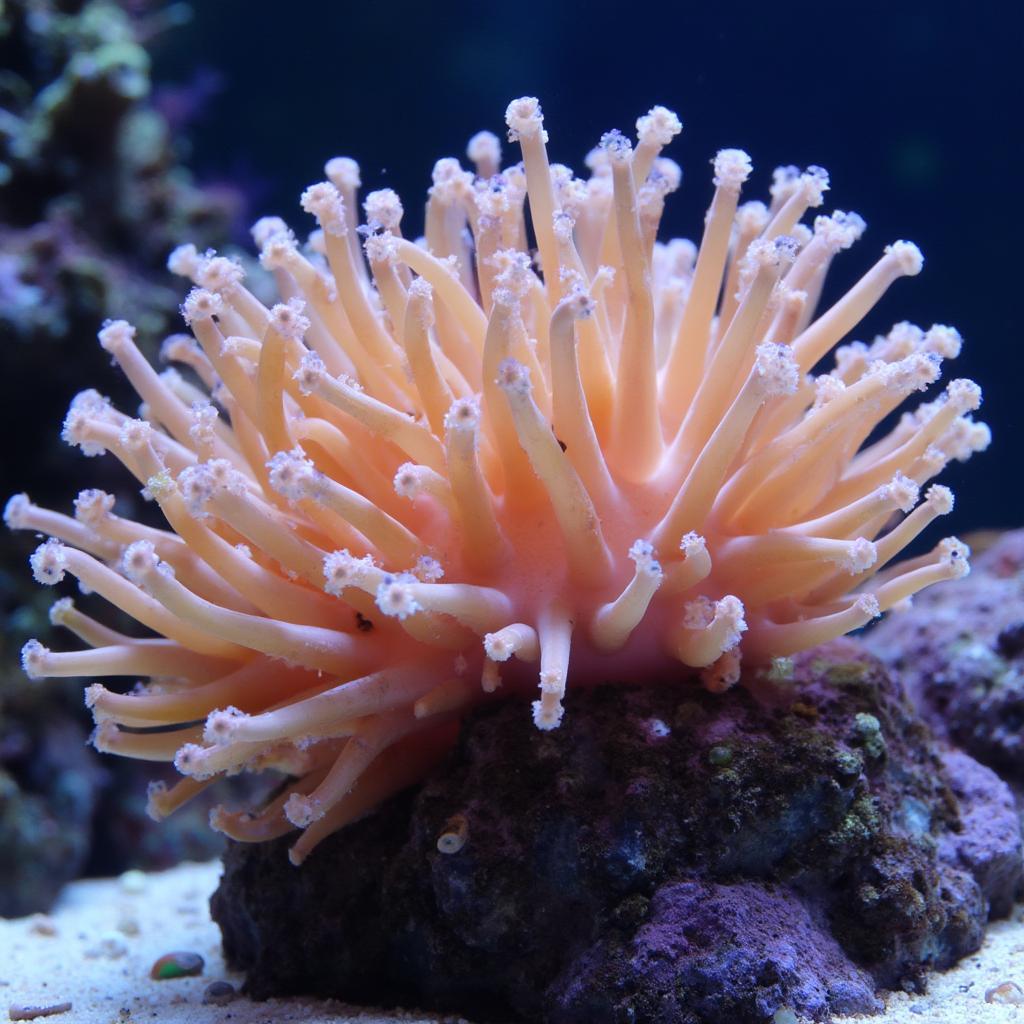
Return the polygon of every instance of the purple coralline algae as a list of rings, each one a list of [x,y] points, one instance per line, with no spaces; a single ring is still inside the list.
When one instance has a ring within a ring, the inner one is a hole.
[[[1004,533],[975,559],[971,575],[954,587],[941,585],[916,597],[912,607],[889,617],[866,635],[870,649],[901,674],[910,696],[933,730],[1019,786],[1024,780],[1024,530]]]

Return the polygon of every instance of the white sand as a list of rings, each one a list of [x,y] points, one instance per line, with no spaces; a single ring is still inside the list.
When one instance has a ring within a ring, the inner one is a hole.
[[[228,980],[240,989],[242,977],[224,970],[217,929],[209,917],[207,900],[217,883],[219,863],[181,866],[163,873],[143,876],[133,872],[119,880],[85,881],[68,886],[52,916],[0,921],[0,1021],[8,1007],[72,1003],[71,1011],[45,1019],[62,1024],[282,1024],[301,1021],[305,1024],[435,1024],[459,1019],[412,1012],[390,1013],[295,999],[254,1003],[240,996],[224,1006],[203,1005],[203,992],[213,980]],[[843,1018],[892,1024],[979,1024],[1024,1023],[1024,1008],[985,1002],[986,991],[1011,980],[1024,987],[1024,907],[1018,907],[1011,921],[993,925],[983,950],[946,974],[933,977],[927,996],[893,995],[885,1017]],[[206,960],[200,977],[152,981],[148,970],[159,956],[172,951],[196,951]]]
[[[158,874],[129,873],[120,880],[79,881],[67,887],[51,916],[0,921],[0,1021],[7,1020],[8,1006],[73,1004],[69,1013],[38,1019],[61,1024],[280,1024],[300,1021],[304,1024],[434,1024],[457,1019],[412,1013],[381,1013],[336,1004],[294,999],[253,1002],[240,996],[225,1006],[203,1005],[203,992],[212,981],[227,980],[240,990],[243,976],[226,971],[220,949],[220,932],[210,918],[207,902],[219,879],[220,862],[184,865]],[[202,976],[157,981],[149,979],[150,966],[164,954],[178,951],[198,952],[206,961]],[[42,934],[52,925],[57,934]]]

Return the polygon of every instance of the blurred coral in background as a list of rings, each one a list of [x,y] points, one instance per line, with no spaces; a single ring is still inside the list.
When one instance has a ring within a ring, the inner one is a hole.
[[[82,347],[110,309],[132,310],[153,336],[170,330],[177,313],[178,294],[164,265],[167,251],[183,236],[205,241],[230,237],[246,206],[241,193],[230,187],[202,188],[181,164],[183,142],[176,130],[207,87],[178,90],[168,118],[152,101],[149,49],[189,17],[188,6],[70,0],[9,0],[0,4],[0,375],[45,384],[27,401],[5,401],[0,419],[6,437],[18,438],[36,422],[52,422],[83,375],[99,371],[104,361],[91,344]],[[202,833],[194,845],[186,835],[151,850],[140,847],[142,787],[133,780],[124,789],[140,806],[118,812],[121,778],[138,779],[132,767],[99,768],[85,742],[89,729],[77,696],[53,689],[25,691],[16,655],[25,637],[48,631],[44,602],[4,569],[0,576],[4,636],[0,655],[0,872],[10,884],[0,889],[0,914],[24,913],[47,906],[63,882],[87,869],[120,870],[132,863],[170,863],[183,852],[208,856],[216,849]],[[4,472],[41,495],[63,491],[76,471],[55,430],[42,433],[31,447],[14,445],[4,455]],[[111,830],[97,838],[92,823],[102,801]],[[5,536],[5,566],[22,559]]]

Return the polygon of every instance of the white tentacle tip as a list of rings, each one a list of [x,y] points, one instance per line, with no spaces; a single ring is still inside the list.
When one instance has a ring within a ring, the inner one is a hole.
[[[99,721],[97,714],[97,707],[98,703],[107,691],[102,684],[95,683],[86,687],[84,693],[84,703],[86,708],[93,712],[95,721]]]
[[[801,176],[800,183],[805,201],[811,207],[819,207],[823,200],[824,192],[828,190],[830,186],[828,172],[820,166],[810,165]]]
[[[201,264],[196,275],[197,282],[201,287],[220,294],[229,294],[241,284],[245,277],[245,270],[237,260],[222,256],[210,255]]]
[[[223,300],[220,295],[207,289],[199,288],[193,288],[181,306],[181,314],[186,324],[191,325],[211,319],[222,314],[224,306]]]
[[[119,435],[119,442],[128,450],[134,452],[141,452],[152,443],[153,427],[148,421],[141,419],[127,419],[123,422]]]
[[[49,613],[49,620],[51,625],[58,626],[66,625],[70,617],[74,611],[74,601],[69,597],[59,598],[50,608]]]
[[[310,186],[301,194],[300,203],[303,210],[315,217],[320,225],[327,234],[341,237],[347,233],[344,200],[336,185],[331,182],[321,182]]]
[[[613,130],[602,134],[600,141],[600,146],[609,159],[613,164],[622,163],[630,159],[632,152],[632,145],[629,139],[619,130]]]
[[[271,239],[280,237],[287,238],[293,237],[291,231],[286,223],[282,218],[274,216],[266,216],[258,219],[250,229],[251,236],[257,248],[262,249]]]
[[[301,394],[308,395],[314,392],[326,374],[326,367],[321,357],[314,352],[310,351],[304,354],[297,370],[293,375]]]
[[[715,604],[714,623],[725,626],[729,634],[728,639],[722,647],[727,650],[733,647],[739,642],[740,635],[748,629],[745,619],[745,608],[743,602],[737,597],[733,595],[726,595]]]
[[[270,315],[270,326],[274,329],[284,338],[301,341],[311,325],[310,319],[302,314],[306,304],[302,299],[294,297],[285,303],[278,303],[272,307]]]
[[[398,496],[412,500],[419,496],[423,489],[423,467],[411,462],[401,464],[395,474],[393,480],[393,489]]]
[[[124,575],[132,582],[141,587],[153,571],[163,568],[169,569],[165,564],[160,562],[152,542],[142,540],[134,542],[125,549],[122,559],[121,566]]]
[[[325,580],[324,589],[328,593],[339,597],[347,587],[361,587],[376,568],[371,556],[353,557],[346,548],[324,555],[323,570]]]
[[[208,715],[205,725],[203,736],[204,742],[214,746],[225,745],[230,742],[240,722],[249,716],[245,713],[232,705],[222,709],[215,710]]]
[[[102,348],[116,358],[126,347],[133,344],[136,331],[132,325],[124,320],[106,320],[97,336]]]
[[[325,811],[319,801],[311,797],[298,793],[292,793],[286,802],[284,808],[285,817],[294,825],[299,828],[306,828],[310,825],[324,816]]]
[[[915,482],[903,474],[898,472],[889,483],[883,489],[886,498],[898,509],[908,514],[918,502],[920,488]]]
[[[110,494],[99,489],[85,489],[78,494],[74,501],[75,518],[83,524],[95,529],[111,514],[115,503],[115,497]]]
[[[199,744],[189,743],[179,748],[175,755],[174,764],[179,773],[201,781],[211,777],[215,774],[208,766],[207,749]]]
[[[511,101],[506,110],[505,120],[509,130],[508,137],[511,142],[530,137],[542,131],[543,141],[547,142],[547,134],[543,129],[543,115],[539,101],[536,97],[521,97]]]
[[[759,388],[766,397],[778,397],[794,394],[800,383],[800,369],[790,346],[776,343],[766,342],[759,345],[756,350],[754,372]]]
[[[901,273],[907,276],[914,276],[920,273],[924,264],[923,254],[917,245],[909,241],[899,240],[886,247],[885,253],[895,259],[900,269]]]
[[[458,431],[476,431],[480,424],[480,404],[475,398],[461,398],[452,403],[444,418],[444,425],[447,432]],[[402,467],[405,468],[410,464],[406,464]]]
[[[500,163],[501,155],[501,144],[499,138],[491,132],[486,130],[478,132],[471,137],[467,145],[466,154],[473,163],[490,163],[496,166]]]
[[[970,571],[970,548],[956,537],[949,537],[939,542],[938,549],[941,564],[949,569],[951,578],[962,578],[968,575]]]
[[[31,501],[26,493],[18,493],[9,498],[5,506],[3,516],[6,525],[10,530],[25,529],[27,518],[32,506]]]
[[[379,233],[368,235],[363,244],[364,251],[371,264],[378,265],[394,265],[398,259],[398,246],[396,237],[390,232],[384,231]]]
[[[102,753],[109,753],[116,750],[116,744],[121,731],[113,720],[102,720],[96,725],[90,737],[90,743],[96,750]]]
[[[178,276],[194,279],[202,263],[202,259],[195,245],[191,243],[185,243],[172,250],[168,256],[166,266],[169,272]]]
[[[318,471],[301,449],[276,453],[266,465],[269,483],[278,493],[292,501],[298,501],[308,497],[316,497],[325,483],[323,474]]]
[[[982,400],[982,390],[973,380],[961,378],[950,382],[947,388],[948,400],[954,403],[956,409],[959,414],[975,411],[980,407]]]
[[[50,651],[36,639],[31,639],[23,645],[21,652],[21,664],[25,675],[34,680],[46,678],[45,664]]]
[[[30,564],[34,578],[39,583],[46,585],[55,585],[63,580],[67,566],[67,555],[65,545],[56,538],[50,538],[36,549],[30,557]]]
[[[289,233],[268,235],[260,246],[259,260],[262,267],[267,270],[285,269],[293,259],[298,258],[298,249],[294,237]]]
[[[842,569],[852,575],[858,574],[865,571],[875,564],[878,556],[877,547],[873,542],[861,537],[850,543],[841,562]]]
[[[532,711],[534,724],[539,730],[550,731],[559,727],[564,716],[564,706],[560,703],[547,707],[543,701],[537,700],[532,703]]]
[[[560,305],[566,308],[571,314],[574,320],[588,319],[593,316],[597,305],[596,301],[583,290],[577,290],[563,300]]]
[[[687,559],[697,557],[707,552],[707,544],[705,538],[694,531],[690,531],[681,538],[679,548]]]
[[[962,338],[959,332],[951,326],[935,324],[923,335],[922,343],[927,351],[933,352],[944,359],[953,359],[959,356],[962,346]]]
[[[631,546],[628,552],[628,557],[635,563],[637,575],[643,575],[655,578],[661,578],[663,574],[662,568],[656,557],[655,549],[650,542],[642,539],[637,539]]]
[[[529,370],[526,366],[513,358],[505,358],[498,367],[498,374],[495,382],[506,394],[527,395],[531,390]]]
[[[206,506],[215,493],[215,484],[208,464],[202,463],[195,466],[186,467],[179,475],[176,486],[183,499],[187,510],[193,518],[200,519],[207,515]]]
[[[503,662],[510,659],[514,651],[506,636],[501,632],[484,634],[483,643],[486,656],[492,662]]]
[[[415,596],[413,585],[418,582],[414,576],[405,573],[397,575],[385,575],[377,590],[375,601],[380,611],[386,615],[397,618],[401,621],[423,610]]]
[[[370,227],[378,227],[388,231],[396,231],[400,225],[404,212],[400,197],[391,189],[380,189],[366,194],[363,204],[367,222]]]
[[[674,137],[680,134],[683,129],[683,125],[676,113],[666,107],[658,105],[654,107],[646,114],[638,118],[636,124],[638,139],[643,143],[660,147],[668,145]]]
[[[430,583],[438,582],[444,578],[445,572],[444,568],[438,560],[428,555],[420,555],[411,571],[412,575],[421,582]]]
[[[733,191],[738,191],[741,185],[747,181],[753,169],[750,156],[744,151],[739,149],[723,149],[718,152],[713,160],[714,174],[713,183],[718,187]]]
[[[937,484],[930,486],[925,495],[925,500],[938,515],[945,515],[951,512],[954,506],[954,495],[951,489],[944,485]]]
[[[359,164],[352,157],[339,156],[329,159],[324,166],[324,173],[333,185],[339,190],[346,191],[358,189],[362,184]]]
[[[210,809],[208,820],[208,824],[211,830],[218,833],[225,834],[227,829],[230,825],[233,815],[224,805],[219,804]]]

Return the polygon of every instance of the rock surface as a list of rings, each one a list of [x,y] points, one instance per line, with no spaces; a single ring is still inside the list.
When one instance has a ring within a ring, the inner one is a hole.
[[[988,904],[990,917],[1001,917],[1010,913],[1015,893],[1020,899],[1022,845],[1019,813],[1012,791],[996,774],[961,751],[949,750],[943,754],[944,765],[959,803],[963,828],[961,833],[947,834],[940,839],[940,855],[951,864],[962,867],[977,881]]]
[[[868,647],[902,676],[909,695],[936,734],[946,738],[1015,783],[1024,783],[1024,530],[1005,533],[972,561],[971,575],[953,584],[940,584],[916,596],[912,608],[889,616],[865,636]]]
[[[1019,831],[1006,815],[1006,789],[966,759],[946,765],[895,683],[855,642],[842,641],[799,657],[790,672],[746,680],[746,687],[712,697],[683,680],[648,690],[608,687],[572,694],[562,726],[555,734],[534,730],[524,702],[484,706],[465,726],[458,748],[436,777],[324,843],[300,870],[287,862],[287,841],[229,848],[223,882],[211,901],[229,962],[248,971],[247,991],[258,997],[296,993],[451,1009],[486,1020],[683,1024],[766,1022],[781,1008],[814,1018],[877,1010],[876,987],[919,988],[928,969],[945,967],[979,947],[989,906],[1003,912],[1021,872]],[[439,853],[436,840],[454,814],[467,820],[467,842],[455,853]]]

